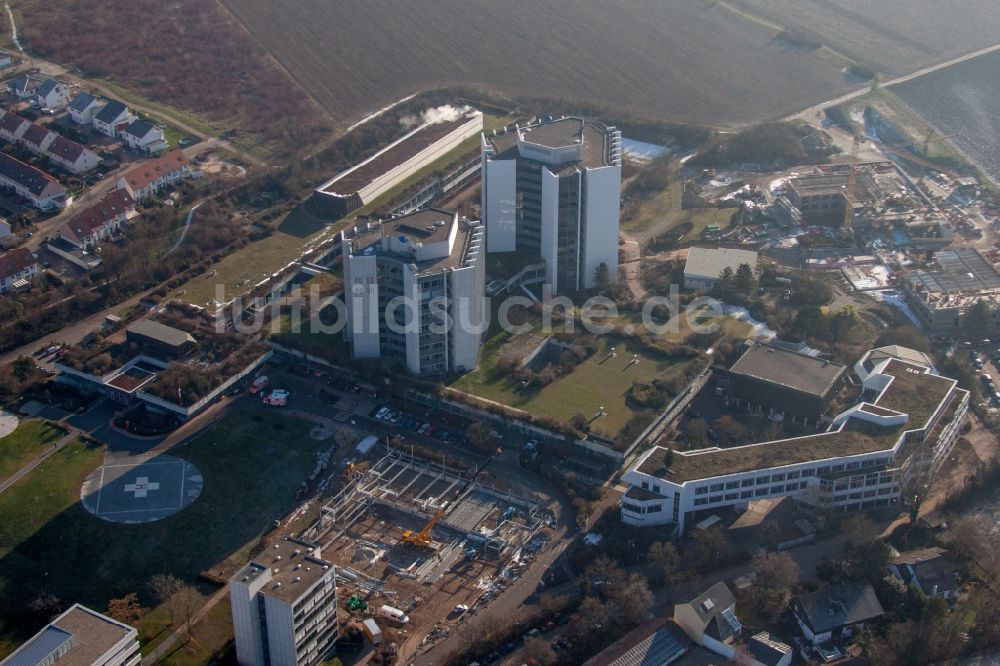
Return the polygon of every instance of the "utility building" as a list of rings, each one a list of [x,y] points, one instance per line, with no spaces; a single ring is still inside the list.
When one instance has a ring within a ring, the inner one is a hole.
[[[547,266],[546,282],[555,294],[593,287],[598,266],[605,263],[612,279],[617,276],[621,180],[621,133],[616,128],[574,117],[564,117],[511,128],[482,138],[483,181],[482,204],[489,252],[521,252],[542,256]]]

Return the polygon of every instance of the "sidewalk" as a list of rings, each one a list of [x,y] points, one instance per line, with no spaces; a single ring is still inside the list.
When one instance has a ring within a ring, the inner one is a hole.
[[[0,483],[0,493],[2,493],[29,474],[37,467],[50,457],[80,436],[80,432],[62,422],[61,427],[69,428],[67,434],[36,458],[16,472],[13,476]]]

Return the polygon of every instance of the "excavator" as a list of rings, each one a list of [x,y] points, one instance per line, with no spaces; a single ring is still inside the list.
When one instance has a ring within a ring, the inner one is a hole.
[[[405,530],[402,535],[401,542],[424,548],[434,548],[434,544],[431,539],[431,533],[434,527],[445,514],[447,506],[438,509],[428,522],[419,532],[411,530]],[[465,491],[478,477],[502,452],[502,448],[497,448],[494,454],[483,463],[475,474],[469,478],[463,486],[455,493],[455,498],[460,497]]]

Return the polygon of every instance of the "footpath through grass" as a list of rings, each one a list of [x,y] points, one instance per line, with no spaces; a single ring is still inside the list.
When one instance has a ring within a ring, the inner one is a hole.
[[[65,435],[65,431],[47,421],[36,419],[21,421],[14,432],[0,439],[0,481],[7,479],[36,458],[54,443]]]
[[[112,524],[88,514],[78,501],[82,480],[102,463],[103,449],[76,444],[66,448],[0,496],[0,634],[0,652],[37,630],[44,622],[29,613],[30,602],[43,593],[50,593],[67,602],[78,601],[99,610],[106,609],[108,600],[135,591],[150,605],[148,582],[154,574],[172,574],[192,584],[200,574],[237,552],[245,556],[250,546],[293,506],[296,491],[315,465],[315,453],[328,445],[310,438],[311,423],[277,414],[238,413],[228,416],[190,444],[170,452],[197,465],[206,483],[200,497],[188,508],[162,521],[136,525]]]

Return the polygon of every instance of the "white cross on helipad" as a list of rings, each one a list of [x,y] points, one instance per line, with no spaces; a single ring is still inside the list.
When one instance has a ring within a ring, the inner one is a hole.
[[[133,493],[135,498],[146,498],[148,491],[154,490],[158,490],[160,484],[157,482],[149,482],[149,478],[144,476],[142,477],[137,477],[134,483],[129,484],[125,484],[124,488],[125,492],[129,492]]]

